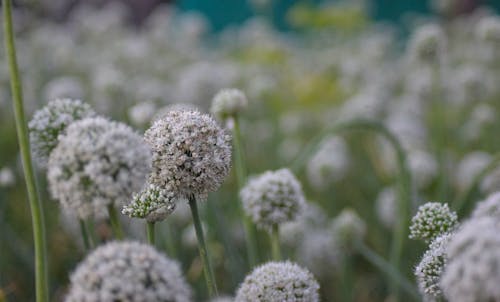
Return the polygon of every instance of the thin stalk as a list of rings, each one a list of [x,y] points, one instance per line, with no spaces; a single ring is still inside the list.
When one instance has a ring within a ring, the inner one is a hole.
[[[36,302],[42,302],[49,301],[48,285],[46,240],[45,231],[45,224],[42,204],[39,198],[36,186],[36,181],[30,154],[30,150],[27,126],[24,111],[22,90],[22,86],[19,74],[16,56],[11,8],[11,0],[2,0],[3,8],[4,32],[6,53],[9,65],[11,89],[13,98],[16,128],[22,160],[24,173],[31,213],[35,254],[35,274]]]
[[[352,261],[351,257],[348,255],[342,259],[342,282],[341,280],[342,288],[342,301],[353,301],[353,284]]]
[[[108,212],[109,216],[109,220],[114,234],[116,239],[120,240],[124,239],[124,234],[118,217],[117,212],[113,204],[109,204],[107,207]]]
[[[84,245],[86,251],[88,251],[92,249],[94,245],[91,236],[89,236],[89,233],[85,220],[81,219],[79,219],[80,232],[81,232],[82,237]]]
[[[500,154],[496,154],[493,158],[488,165],[476,174],[467,189],[465,189],[457,199],[454,206],[456,212],[460,214],[463,210],[468,201],[471,199],[474,192],[478,186],[487,175],[500,164]]]
[[[213,272],[211,265],[209,256],[204,237],[204,233],[199,215],[198,210],[196,199],[194,196],[189,196],[189,203],[191,210],[193,221],[198,242],[198,247],[200,256],[203,264],[205,279],[206,279],[207,287],[210,297],[214,297],[218,295],[217,288]]]
[[[166,236],[167,237],[165,241],[166,248],[168,253],[170,257],[175,258],[177,258],[177,252],[174,237],[171,226],[167,222],[167,226],[166,224],[163,229]]]
[[[275,261],[279,261],[282,259],[279,238],[279,226],[276,224],[274,224],[270,233],[271,246],[272,250],[272,259]]]
[[[245,185],[246,179],[246,170],[241,139],[241,134],[238,117],[234,117],[233,139],[234,147],[234,152],[235,168],[237,179],[238,192]],[[243,219],[243,223],[245,234],[247,253],[248,261],[251,268],[257,264],[258,258],[255,228],[250,218],[243,211],[241,207],[241,202],[239,202],[239,210]]]
[[[412,196],[411,177],[406,160],[406,154],[399,141],[396,136],[389,131],[383,124],[375,121],[357,119],[350,121],[337,124],[323,131],[313,139],[291,164],[292,170],[296,173],[300,172],[307,161],[317,149],[319,145],[326,135],[335,134],[349,130],[365,130],[372,131],[384,137],[391,145],[395,151],[397,159],[398,173],[397,179],[398,181],[398,220],[397,225],[394,229],[390,259],[391,265],[396,268],[399,268],[405,240],[407,235]],[[398,280],[391,280],[391,290],[397,301],[398,298],[398,287],[394,285]]]
[[[146,230],[147,235],[147,239],[149,244],[154,246],[155,244],[155,222],[149,222],[148,220]]]
[[[420,301],[421,297],[411,282],[393,266],[383,258],[374,251],[364,244],[363,242],[359,241],[356,245],[356,249],[365,259],[382,272],[391,277],[402,290],[406,292],[416,301]]]

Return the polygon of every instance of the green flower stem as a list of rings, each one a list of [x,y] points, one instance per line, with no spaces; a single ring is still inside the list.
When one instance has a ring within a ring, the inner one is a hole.
[[[492,159],[489,164],[476,174],[473,179],[468,188],[464,190],[460,196],[457,199],[454,205],[455,210],[459,215],[463,210],[468,201],[470,201],[475,191],[478,186],[487,175],[500,164],[500,154],[496,154]]]
[[[418,292],[410,281],[403,275],[393,266],[374,251],[367,246],[361,241],[356,242],[356,249],[365,259],[382,272],[391,277],[401,289],[407,293],[416,301],[420,301],[421,298]]]
[[[164,242],[169,256],[173,258],[177,258],[177,250],[176,248],[174,235],[172,231],[172,226],[168,224],[168,221],[167,223],[163,228],[165,234],[167,238],[166,238]]]
[[[31,211],[33,232],[35,255],[35,274],[36,302],[42,302],[49,301],[47,265],[47,257],[45,227],[43,208],[37,192],[35,176],[31,159],[27,127],[24,112],[22,89],[17,63],[12,20],[11,5],[11,0],[2,0],[3,8],[5,48],[9,65],[11,90],[14,106],[15,120],[25,179]]]
[[[279,238],[279,227],[276,223],[275,226],[274,224],[270,233],[271,246],[272,250],[272,259],[275,261],[281,261],[282,257],[281,256],[281,252]]]
[[[353,301],[353,272],[352,274],[353,265],[351,257],[348,255],[342,259],[342,276],[341,280],[342,290],[342,301]]]
[[[397,159],[398,173],[397,179],[398,181],[398,220],[397,225],[394,229],[390,259],[391,265],[395,268],[399,268],[405,240],[407,237],[410,209],[412,196],[411,177],[407,164],[405,152],[395,135],[390,132],[383,124],[375,121],[357,119],[351,121],[340,123],[326,129],[316,136],[297,157],[291,165],[293,171],[296,173],[300,172],[309,158],[314,154],[325,136],[349,130],[365,130],[372,131],[384,137],[391,145],[395,151]],[[391,290],[397,301],[398,299],[398,286],[395,285],[398,280],[391,280]]]
[[[147,238],[149,244],[154,246],[155,244],[155,222],[147,222],[146,228]]]
[[[200,256],[203,264],[204,272],[205,277],[210,297],[214,297],[218,295],[217,288],[213,272],[210,261],[209,256],[204,237],[204,233],[199,215],[198,210],[196,199],[194,196],[189,196],[189,203],[191,210],[193,221],[198,242],[198,247]]]
[[[241,134],[238,117],[235,117],[234,120],[233,137],[234,149],[235,171],[236,171],[238,191],[245,185],[246,179],[246,170],[241,140]],[[241,207],[241,202],[239,202],[240,208],[240,212],[243,219],[243,223],[245,234],[247,253],[249,264],[251,268],[257,264],[258,260],[257,245],[256,240],[255,227],[252,222],[250,218],[243,211]]]
[[[112,229],[116,239],[120,240],[124,239],[124,234],[118,217],[116,209],[113,204],[109,204],[107,207],[110,221]]]
[[[92,249],[94,245],[93,242],[92,238],[93,237],[89,236],[89,232],[85,221],[84,219],[79,219],[79,224],[81,233],[86,251],[88,251]]]

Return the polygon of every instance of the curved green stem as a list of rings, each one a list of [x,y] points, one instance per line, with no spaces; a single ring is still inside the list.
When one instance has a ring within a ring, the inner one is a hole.
[[[279,227],[276,223],[275,226],[274,224],[270,233],[270,237],[272,253],[272,259],[275,261],[281,261],[282,257],[281,256],[281,252],[279,238]]]
[[[500,154],[496,154],[493,158],[488,165],[476,174],[473,179],[469,186],[463,192],[456,201],[454,207],[456,212],[460,214],[463,210],[468,201],[471,199],[474,192],[483,179],[494,169],[500,164]]]
[[[189,196],[189,203],[191,210],[193,221],[198,242],[198,247],[200,256],[203,264],[204,272],[205,277],[210,297],[214,297],[218,295],[215,279],[211,265],[209,256],[204,237],[204,233],[199,215],[198,210],[196,199],[194,196]]]
[[[89,236],[89,232],[85,221],[84,219],[79,219],[79,224],[82,237],[84,245],[86,251],[88,251],[92,249],[94,245],[91,236]]]
[[[235,171],[236,171],[238,191],[245,185],[246,177],[246,170],[241,139],[241,135],[238,116],[237,115],[234,119],[233,137],[234,149]],[[241,208],[241,201],[240,204],[240,212],[242,217],[245,234],[248,261],[251,268],[257,264],[258,259],[256,237],[255,231],[255,227],[249,217],[245,214]]]
[[[422,300],[421,299],[420,295],[410,281],[405,278],[399,271],[383,258],[363,243],[364,242],[359,241],[356,244],[356,250],[369,262],[378,269],[395,281],[397,285],[410,295],[414,300],[418,301]]]
[[[13,98],[15,118],[17,133],[22,160],[24,173],[30,205],[32,220],[35,255],[35,276],[36,298],[36,302],[44,302],[49,300],[48,285],[48,280],[46,260],[47,255],[44,217],[43,208],[37,192],[35,176],[31,159],[27,126],[24,111],[21,81],[19,75],[16,56],[11,8],[11,0],[2,0],[3,7],[4,31],[5,45],[7,57],[9,65],[11,89]]]
[[[116,239],[120,240],[124,239],[124,234],[118,217],[117,212],[113,204],[109,204],[107,207],[109,216],[109,220],[114,234]]]
[[[399,196],[398,213],[398,222],[394,230],[391,250],[390,261],[393,267],[399,268],[405,239],[406,239],[410,213],[412,193],[411,182],[411,175],[408,168],[406,160],[406,154],[396,136],[389,131],[383,124],[375,121],[363,120],[359,119],[338,124],[326,129],[316,136],[297,157],[291,166],[295,173],[299,172],[304,166],[307,160],[315,152],[326,135],[335,134],[349,130],[365,130],[372,131],[384,137],[391,145],[396,152],[398,171],[398,192]],[[392,280],[391,287],[393,294],[397,300],[398,294],[398,287],[393,285],[398,280]]]
[[[155,222],[147,222],[147,226],[146,230],[147,234],[147,239],[149,244],[154,246],[155,244]]]

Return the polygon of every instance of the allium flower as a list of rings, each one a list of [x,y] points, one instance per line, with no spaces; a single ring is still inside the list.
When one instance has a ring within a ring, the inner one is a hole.
[[[442,291],[439,284],[441,276],[447,262],[446,248],[453,235],[449,233],[446,233],[435,238],[431,243],[428,250],[424,254],[420,262],[416,267],[414,271],[418,284],[420,292],[431,299],[435,299],[442,296]]]
[[[56,146],[58,142],[58,137],[63,134],[67,126],[78,120],[89,117],[94,117],[96,114],[89,105],[79,100],[67,99],[56,99],[51,101],[43,108],[36,112],[28,125],[30,133],[30,140],[33,153],[41,166],[45,166],[49,156],[52,151]]]
[[[350,209],[344,209],[332,222],[332,227],[333,233],[338,242],[341,246],[345,248],[350,249],[355,242],[362,240],[366,232],[366,224],[357,214],[357,213]]]
[[[408,162],[409,168],[412,174],[415,184],[419,188],[424,188],[428,186],[436,176],[438,173],[438,164],[434,157],[429,153],[425,151],[419,150],[412,150],[408,155]]]
[[[338,241],[329,229],[318,229],[309,228],[304,235],[301,241],[298,242],[299,246],[297,252],[298,262],[308,268],[319,278],[331,276],[332,272],[333,271],[338,268],[343,256],[341,248]]]
[[[412,38],[410,42],[410,53],[412,57],[416,62],[420,62],[433,64],[438,63],[442,54],[444,50],[445,42],[445,38],[444,34],[442,30],[438,25],[430,24],[426,24],[417,29]]]
[[[48,180],[51,192],[54,198],[59,200],[63,206],[76,212],[80,218],[86,218],[95,214],[99,216],[111,203],[121,207],[129,200],[133,193],[139,190],[143,185],[150,170],[151,158],[150,150],[139,135],[126,125],[98,117],[84,119],[70,125],[51,154],[48,163]]]
[[[482,201],[477,203],[473,212],[471,216],[474,218],[489,217],[500,218],[500,192],[495,192],[487,197],[486,199]]]
[[[243,189],[241,190],[240,195],[243,205],[244,210],[247,214],[259,228],[269,229],[273,226],[287,222],[294,221],[303,210],[305,206],[305,200],[300,183],[295,177],[289,169],[281,169],[276,171],[268,171],[256,177],[250,179]]]
[[[150,246],[136,242],[112,242],[99,247],[89,254],[73,273],[70,278],[71,286],[65,301],[70,302],[128,301],[133,302],[191,302],[191,291],[182,274],[180,267],[177,262],[170,260]]]
[[[378,218],[386,228],[392,228],[396,223],[398,205],[398,201],[397,190],[393,187],[389,187],[382,190],[378,195],[375,204],[375,211]]]
[[[307,176],[310,183],[315,189],[325,189],[335,181],[342,179],[345,175],[349,167],[349,155],[347,146],[343,139],[339,137],[327,137],[321,144],[317,152],[312,156],[307,165]]]
[[[483,17],[478,23],[476,31],[477,31],[477,36],[481,39],[485,41],[489,41],[495,43],[500,43],[500,17],[496,16]]]
[[[451,231],[458,225],[458,218],[456,213],[450,210],[448,204],[445,204],[437,202],[429,202],[419,207],[417,214],[412,218],[412,222],[410,228],[410,238],[415,239],[420,239],[428,243],[438,236]]]
[[[482,193],[487,194],[492,194],[495,192],[500,191],[500,168],[496,167],[493,171],[489,172],[487,176],[483,178],[479,186]]]
[[[135,125],[141,126],[148,125],[152,118],[156,112],[156,107],[154,103],[150,102],[141,102],[129,108],[128,112],[128,116],[131,122]]]
[[[258,301],[275,302],[315,302],[319,301],[319,284],[310,272],[294,263],[288,262],[269,262],[254,269],[245,279],[237,291],[236,295],[235,302],[254,302]]]
[[[455,176],[455,181],[457,186],[462,190],[467,189],[471,184],[475,176],[489,164],[491,160],[491,156],[487,153],[478,151],[467,154],[460,162],[459,162]]]
[[[173,212],[176,206],[174,198],[174,194],[171,190],[162,189],[152,184],[150,184],[142,189],[140,193],[134,195],[131,203],[123,207],[122,213],[131,217],[144,218],[149,222],[156,222],[164,219]]]
[[[286,223],[280,226],[279,230],[280,236],[280,241],[288,246],[295,246],[299,243],[302,242],[305,236],[309,236],[309,232],[314,232],[318,228],[323,227],[327,222],[327,216],[324,209],[319,206],[313,202],[307,202],[303,210],[299,215],[295,221]]]
[[[153,150],[153,168],[150,178],[150,182],[162,188],[170,188],[176,193],[177,197],[188,197],[193,196],[204,200],[209,192],[217,190],[229,172],[231,160],[231,146],[230,137],[210,116],[194,111],[171,111],[163,118],[154,122],[151,128],[146,131],[145,138]]]
[[[448,257],[448,262],[442,275],[440,284],[443,292],[448,301],[459,302],[496,301],[500,301],[500,228],[498,219],[489,217],[473,218],[463,224],[450,241],[446,250]]]
[[[245,110],[248,104],[247,98],[243,92],[237,89],[222,89],[214,96],[210,110],[212,114],[221,120],[225,120],[230,117],[233,117]]]
[[[177,103],[173,104],[167,105],[157,110],[156,115],[155,113],[151,120],[153,122],[159,119],[161,119],[165,117],[172,111],[199,111],[199,110],[195,105],[187,103]]]
[[[16,181],[16,178],[14,173],[11,169],[7,167],[4,167],[0,169],[0,188],[3,187],[10,187],[14,185]]]

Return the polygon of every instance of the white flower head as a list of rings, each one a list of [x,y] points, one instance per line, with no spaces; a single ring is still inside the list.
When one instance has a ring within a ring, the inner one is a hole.
[[[302,239],[298,242],[299,246],[297,251],[297,255],[299,260],[298,262],[308,268],[319,278],[331,276],[332,271],[334,271],[339,268],[342,260],[343,254],[342,248],[339,246],[339,242],[329,229],[308,228]]]
[[[247,214],[259,228],[268,229],[275,225],[279,225],[286,222],[294,221],[303,210],[305,206],[305,200],[300,183],[289,169],[282,169],[275,171],[268,171],[260,175],[250,179],[240,192],[240,196],[242,201],[244,210]]]
[[[413,60],[417,62],[433,64],[439,63],[441,57],[444,51],[445,45],[445,36],[442,30],[438,25],[432,24],[426,24],[417,29],[414,34],[410,42],[410,54]]]
[[[466,189],[471,185],[473,180],[475,176],[489,164],[491,160],[491,156],[487,153],[479,151],[475,151],[468,154],[459,162],[455,176],[455,182],[458,188],[462,190]]]
[[[442,296],[442,291],[439,284],[442,274],[447,262],[446,248],[453,235],[450,233],[446,233],[435,238],[431,243],[428,250],[424,254],[420,262],[415,268],[414,273],[416,277],[420,292],[425,296],[436,299]]]
[[[231,161],[231,137],[208,115],[193,111],[170,111],[164,118],[155,121],[145,134],[145,138],[153,152],[153,168],[150,177],[150,182],[162,188],[169,188],[174,191],[179,198],[193,196],[204,200],[210,192],[217,190],[229,173]]]
[[[500,192],[496,192],[491,194],[484,200],[477,203],[473,212],[472,213],[471,217],[475,218],[488,217],[492,217],[500,219]]]
[[[176,206],[174,193],[166,189],[163,189],[153,184],[149,184],[138,193],[133,195],[132,202],[128,205],[124,206],[122,210],[122,214],[138,218],[144,218],[149,222],[153,222],[160,221],[164,219],[173,212]]]
[[[110,121],[101,117],[80,120],[70,125],[51,154],[48,163],[48,179],[50,190],[54,198],[60,201],[63,206],[74,211],[81,218],[86,218],[94,215],[98,216],[111,204],[121,207],[131,198],[132,194],[142,187],[150,170],[151,162],[151,152],[141,137],[125,124]]]
[[[59,136],[63,134],[67,126],[76,121],[84,118],[97,116],[89,105],[79,100],[69,99],[56,99],[51,101],[43,108],[37,111],[28,125],[30,133],[30,142],[32,147],[32,151],[41,166],[45,166],[48,160],[49,155],[58,143]]]
[[[366,223],[360,218],[356,212],[350,209],[344,209],[332,222],[332,232],[335,237],[340,245],[345,249],[350,250],[353,244],[357,241],[361,241],[366,233]]]
[[[390,229],[394,227],[396,223],[398,204],[398,199],[397,192],[396,188],[392,187],[387,187],[380,192],[377,197],[375,204],[375,210],[378,218],[382,223],[385,227]]]
[[[481,40],[488,41],[495,43],[500,43],[500,18],[497,16],[489,16],[483,18],[478,22],[476,31],[478,36]]]
[[[11,168],[6,167],[4,167],[0,169],[0,188],[5,187],[11,187],[15,185],[16,181],[16,177],[14,173]]]
[[[450,241],[446,250],[448,258],[448,262],[442,275],[440,285],[444,294],[448,301],[461,302],[494,301],[500,301],[500,252],[500,226],[497,218],[487,217],[473,218],[463,224],[457,231]]]
[[[319,301],[319,285],[312,274],[307,270],[291,262],[269,262],[256,268],[248,275],[240,286],[236,293],[235,302],[253,302],[257,301],[278,302],[315,302]]]
[[[451,231],[458,225],[458,218],[456,213],[450,210],[448,204],[436,202],[429,202],[419,207],[416,215],[412,219],[410,229],[410,238],[415,239],[420,239],[428,243],[438,236]]]
[[[68,294],[65,299],[66,302],[78,302],[85,301],[89,302],[108,301],[154,302],[191,302],[191,290],[184,278],[177,262],[169,259],[150,246],[136,242],[110,242],[92,251],[70,276],[71,286]]]
[[[241,90],[237,89],[222,89],[213,98],[210,111],[216,117],[221,120],[225,120],[228,118],[234,117],[242,112],[246,109],[248,105],[248,101],[245,95]]]

